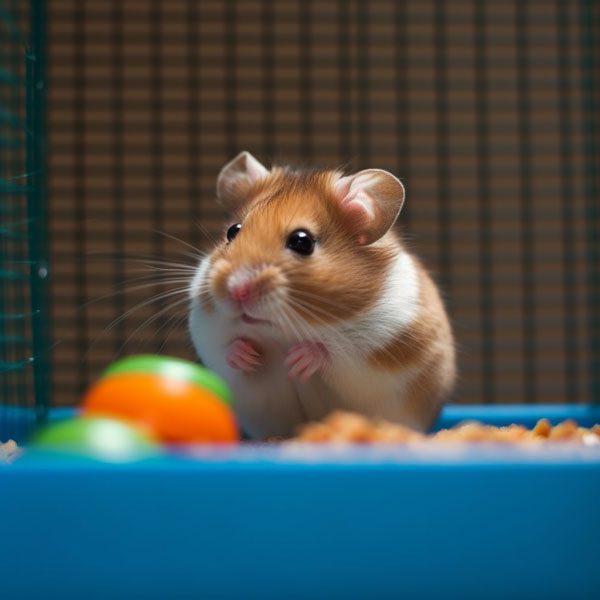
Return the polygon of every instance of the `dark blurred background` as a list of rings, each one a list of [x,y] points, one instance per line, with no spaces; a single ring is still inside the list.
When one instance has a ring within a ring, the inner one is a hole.
[[[222,215],[214,200],[215,178],[221,166],[244,148],[267,164],[284,161],[355,170],[370,167],[388,169],[404,180],[408,198],[399,225],[442,287],[458,338],[460,371],[456,402],[584,402],[598,390],[597,230],[597,88],[594,40],[600,33],[597,7],[593,1],[430,1],[247,1],[53,0],[47,3],[47,91],[49,234],[51,255],[52,377],[54,403],[75,403],[84,387],[119,355],[150,351],[193,357],[185,326],[185,296],[168,294],[185,283],[162,262],[193,264],[189,246],[206,247],[207,235],[221,235]]]

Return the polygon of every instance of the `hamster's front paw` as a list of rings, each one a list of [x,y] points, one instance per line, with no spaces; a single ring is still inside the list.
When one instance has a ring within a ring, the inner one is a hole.
[[[285,364],[288,369],[288,376],[292,379],[296,378],[302,383],[306,383],[315,373],[325,367],[330,360],[330,356],[328,351],[324,344],[317,342],[305,341],[293,345],[289,350],[285,362]]]
[[[227,350],[227,364],[232,368],[241,370],[245,372],[251,372],[256,370],[262,363],[260,350],[255,345],[252,341],[246,338],[236,338],[229,346]]]

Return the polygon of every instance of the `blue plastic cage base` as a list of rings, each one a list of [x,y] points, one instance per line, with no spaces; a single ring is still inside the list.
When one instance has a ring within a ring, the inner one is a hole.
[[[402,448],[348,447],[344,448],[246,444],[226,451],[208,448],[180,448],[173,453],[135,463],[115,465],[32,453],[0,470],[0,532],[5,550],[0,565],[2,598],[147,598],[328,598],[597,598],[600,580],[598,565],[600,474],[600,448],[563,444],[544,449],[476,446],[431,451]],[[600,419],[598,407],[452,407],[447,407],[438,424],[442,428],[471,417],[493,424],[520,422],[529,425],[544,415],[556,422],[570,417],[587,426]]]

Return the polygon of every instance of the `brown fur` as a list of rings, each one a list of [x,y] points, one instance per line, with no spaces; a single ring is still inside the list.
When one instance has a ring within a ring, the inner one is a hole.
[[[430,426],[435,420],[444,401],[447,400],[455,381],[454,347],[450,345],[442,351],[438,346],[439,351],[430,353],[426,361],[422,364],[421,371],[412,382],[403,398],[403,410],[405,422],[418,429],[422,429],[424,424]]]
[[[253,163],[245,152],[222,170],[219,199],[233,211],[231,223],[241,223],[241,229],[230,243],[225,240],[213,250],[208,278],[212,303],[204,303],[204,307],[232,303],[235,310],[248,310],[247,316],[262,320],[269,313],[276,316],[279,301],[284,310],[292,310],[307,323],[313,325],[335,325],[365,314],[381,298],[392,263],[404,248],[395,233],[387,230],[396,217],[403,199],[403,187],[393,176],[360,172],[366,178],[361,181],[330,171],[299,171],[275,167],[269,172]],[[435,285],[421,264],[413,257],[419,285],[419,304],[416,319],[387,344],[367,354],[365,366],[384,372],[398,374],[398,380],[377,410],[388,411],[415,427],[423,428],[431,424],[454,382],[455,370],[453,338],[444,307]],[[316,240],[315,253],[310,256],[299,255],[285,247],[289,234],[298,229],[308,229]],[[238,290],[251,293],[238,306],[230,297],[231,274],[241,274],[240,282],[250,284],[249,289]],[[293,320],[282,313],[272,323],[293,326]],[[369,193],[378,200],[371,213],[367,205]],[[397,411],[393,406],[395,389],[402,394]],[[247,163],[253,167],[252,177],[242,170]],[[359,359],[368,350],[356,348]],[[328,383],[340,383],[333,376]],[[262,301],[267,310],[260,311]],[[351,389],[343,393],[352,396]],[[358,406],[362,400],[354,398]]]
[[[370,307],[383,285],[387,265],[395,253],[393,238],[371,246],[358,245],[351,224],[346,222],[333,193],[333,183],[338,174],[325,171],[292,171],[275,167],[270,175],[245,191],[247,199],[233,219],[242,224],[242,229],[230,244],[223,243],[215,252],[212,274],[212,286],[214,294],[224,302],[227,298],[227,280],[230,274],[240,267],[263,269],[253,283],[259,293],[267,294],[278,286],[286,285],[295,310],[309,323],[331,323],[352,318]],[[305,227],[317,238],[318,249],[313,256],[305,257],[295,255],[284,247],[290,232]]]

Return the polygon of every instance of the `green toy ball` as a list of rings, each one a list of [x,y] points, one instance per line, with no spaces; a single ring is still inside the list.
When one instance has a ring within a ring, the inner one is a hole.
[[[57,422],[46,426],[37,432],[31,440],[29,446],[33,449],[86,457],[108,462],[128,462],[159,455],[159,447],[144,429],[131,424],[106,418],[92,417],[80,417]]]
[[[183,380],[194,384],[211,392],[226,403],[231,405],[232,395],[226,382],[213,372],[197,364],[183,359],[154,355],[136,355],[119,360],[108,367],[101,376],[105,378],[126,373],[142,373],[158,375],[164,377]]]

